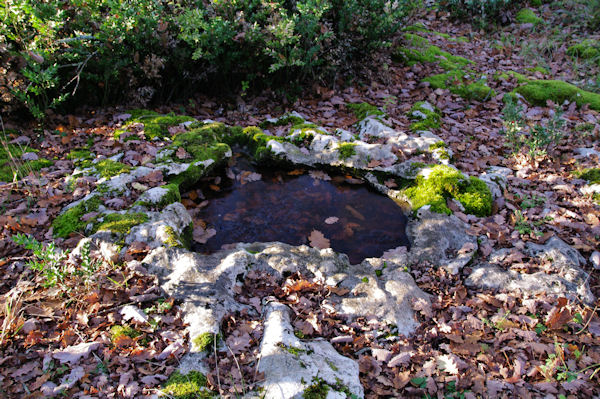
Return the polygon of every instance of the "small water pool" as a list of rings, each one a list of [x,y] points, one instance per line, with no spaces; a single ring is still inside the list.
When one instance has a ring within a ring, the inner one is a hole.
[[[195,211],[195,222],[216,230],[216,234],[203,244],[194,241],[193,250],[202,253],[213,253],[225,245],[240,242],[260,242],[279,241],[293,245],[310,244],[309,237],[323,244],[320,232],[335,251],[347,254],[352,264],[358,263],[368,257],[379,257],[388,249],[410,245],[405,232],[407,219],[399,205],[389,198],[346,176],[330,176],[320,171],[292,170],[273,170],[256,167],[242,153],[236,153],[228,169],[217,182],[205,182],[197,192],[203,193],[204,208]]]

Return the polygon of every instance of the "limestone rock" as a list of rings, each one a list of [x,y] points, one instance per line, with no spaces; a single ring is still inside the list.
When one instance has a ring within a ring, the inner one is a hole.
[[[269,399],[292,398],[302,398],[303,392],[319,378],[330,387],[328,398],[340,395],[347,396],[337,389],[345,388],[358,397],[363,397],[364,393],[359,377],[359,367],[356,361],[339,354],[328,341],[320,339],[301,341],[293,334],[293,330],[290,320],[290,311],[287,306],[279,303],[269,303],[265,311],[265,327],[260,349],[260,356],[259,371],[264,373],[266,379],[262,382],[264,398]]]
[[[542,245],[528,243],[525,251],[529,256],[546,260],[551,262],[551,273],[541,271],[531,274],[527,274],[505,269],[499,265],[505,257],[510,253],[510,249],[504,249],[493,252],[486,262],[477,265],[467,279],[466,284],[470,286],[494,290],[516,291],[528,296],[544,293],[555,296],[564,296],[570,299],[580,299],[587,303],[592,303],[595,299],[589,288],[587,273],[581,269],[586,262],[579,252],[565,243],[557,237],[552,237],[546,244]]]
[[[88,243],[90,244],[90,251],[99,251],[102,257],[107,261],[112,262],[116,262],[119,256],[120,246],[118,245],[119,237],[115,234],[108,231],[100,231],[88,237],[81,239],[75,249],[72,251],[70,256],[75,257],[81,257],[83,247]]]
[[[146,242],[150,248],[155,248],[163,245],[168,246],[182,234],[186,228],[192,224],[192,220],[184,206],[180,203],[176,202],[165,207],[163,211],[159,212],[148,212],[149,221],[145,223],[132,227],[130,233],[125,240],[126,244],[130,244],[134,242]]]
[[[435,213],[428,210],[419,211],[420,222],[409,223],[407,230],[412,246],[408,256],[411,263],[417,263],[426,261],[438,266],[446,268],[451,273],[456,274],[468,263],[470,262],[478,247],[476,237],[466,234],[469,226],[453,215],[448,216]]]
[[[168,194],[169,190],[163,187],[153,187],[142,194],[137,200],[145,203],[156,204],[160,203],[164,196]]]
[[[418,287],[410,274],[401,270],[400,265],[389,260],[385,261],[378,258],[365,259],[362,264],[351,268],[349,275],[338,285],[350,290],[350,294],[342,298],[335,296],[331,299],[339,312],[348,316],[352,319],[367,316],[375,317],[379,320],[388,322],[396,326],[399,334],[410,336],[419,325],[412,309],[412,302],[419,299],[424,303],[430,304],[430,297]],[[373,273],[378,269],[381,273]]]
[[[396,135],[396,132],[390,127],[386,125],[377,118],[373,117],[368,117],[359,122],[358,126],[359,134],[360,139],[363,141],[369,137],[391,137]]]
[[[585,195],[597,193],[600,193],[600,184],[590,184],[580,188],[580,191]]]

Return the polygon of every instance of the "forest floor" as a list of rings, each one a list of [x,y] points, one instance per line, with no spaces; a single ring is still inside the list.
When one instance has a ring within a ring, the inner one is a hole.
[[[488,32],[474,31],[471,25],[457,23],[434,11],[423,13],[410,22],[427,28],[413,32],[445,51],[472,60],[472,73],[484,77],[495,93],[482,101],[466,100],[444,88],[435,89],[420,80],[444,71],[437,62],[408,65],[379,54],[378,67],[358,85],[333,89],[316,85],[292,104],[283,104],[270,94],[227,101],[199,96],[186,104],[152,108],[159,113],[173,112],[235,125],[250,126],[295,110],[320,126],[353,130],[358,119],[345,104],[367,102],[385,110],[388,122],[397,130],[409,130],[409,111],[416,102],[426,100],[441,110],[441,127],[432,130],[447,143],[453,154],[453,164],[466,174],[477,175],[493,165],[513,170],[503,201],[495,202],[492,217],[461,216],[470,226],[472,235],[489,237],[478,256],[485,257],[496,248],[512,248],[505,267],[534,274],[545,267],[518,250],[530,242],[543,243],[555,235],[584,255],[591,292],[600,299],[600,230],[600,206],[592,195],[580,191],[587,183],[578,172],[599,166],[598,156],[579,156],[576,148],[600,149],[600,112],[574,103],[535,105],[524,102],[522,115],[528,125],[549,123],[558,105],[564,110],[563,138],[544,155],[531,158],[523,151],[513,154],[503,134],[503,95],[518,86],[517,77],[494,78],[501,72],[515,71],[531,78],[564,80],[598,91],[590,78],[599,74],[598,63],[576,60],[567,54],[567,47],[587,37],[568,17],[576,11],[539,9],[544,22],[537,26],[516,23]],[[64,183],[75,167],[68,154],[84,146],[99,157],[122,153],[132,166],[143,164],[145,155],[155,151],[153,142],[116,140],[113,134],[127,106],[86,111],[77,115],[51,115],[42,127],[3,120],[8,137],[38,150],[37,156],[55,160],[54,165],[33,173],[19,182],[0,185],[0,288],[2,315],[0,342],[0,396],[19,398],[53,396],[57,391],[48,390],[48,381],[61,386],[62,394],[74,397],[140,397],[158,392],[187,349],[186,332],[178,303],[162,294],[157,279],[131,267],[127,260],[140,259],[145,251],[130,251],[123,262],[115,264],[98,260],[93,273],[68,274],[54,287],[45,287],[49,275],[27,266],[33,255],[11,239],[19,232],[66,250],[75,247],[82,235],[54,239],[50,225],[63,207],[94,190],[95,181],[81,181],[71,189]],[[600,301],[591,304],[543,295],[527,299],[515,292],[481,293],[464,286],[462,276],[419,264],[410,270],[420,288],[434,296],[432,311],[413,336],[386,345],[372,336],[369,323],[358,324],[349,333],[353,339],[335,348],[358,361],[366,397],[590,397],[600,394]],[[340,321],[323,312],[319,299],[326,289],[322,283],[293,276],[283,289],[269,288],[267,276],[252,275],[245,280],[246,296],[270,294],[280,298],[303,297],[303,314],[320,324],[321,336],[332,338]],[[259,380],[251,366],[261,338],[248,334],[248,346],[244,348],[246,365],[239,369],[231,362],[218,362],[222,379],[217,387],[209,374],[208,387],[224,396],[239,395]],[[126,329],[120,309],[133,304],[154,316],[154,325]],[[228,319],[223,329],[226,336],[249,329],[253,322],[240,316]],[[53,262],[51,252],[39,250],[47,265]],[[399,34],[396,45],[403,46],[404,36]]]

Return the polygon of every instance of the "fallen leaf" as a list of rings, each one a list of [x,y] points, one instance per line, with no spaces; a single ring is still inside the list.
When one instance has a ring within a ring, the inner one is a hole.
[[[323,249],[329,248],[330,246],[330,242],[320,231],[316,230],[312,230],[312,231],[308,238],[311,246],[314,248]]]
[[[126,305],[119,311],[125,321],[132,320],[139,323],[144,323],[148,322],[148,315],[143,312],[142,310],[135,306],[131,305]]]
[[[90,355],[90,353],[99,347],[101,343],[95,342],[89,342],[87,343],[83,343],[65,348],[64,350],[58,351],[53,353],[52,357],[58,360],[62,363],[69,363],[73,364],[77,363],[80,359],[84,358]]]
[[[191,158],[191,156],[183,147],[179,147],[176,152],[175,154],[178,159],[187,159]]]
[[[311,170],[310,172],[309,170],[309,175],[314,179],[318,180],[329,181],[331,180],[331,177],[329,175],[322,171],[316,170]]]
[[[209,239],[217,234],[216,230],[212,228],[206,229],[206,230],[200,226],[196,226],[193,230],[193,239],[198,242],[202,244],[205,244]]]

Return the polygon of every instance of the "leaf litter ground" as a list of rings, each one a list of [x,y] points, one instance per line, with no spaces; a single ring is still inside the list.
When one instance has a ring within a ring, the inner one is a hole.
[[[75,188],[65,189],[64,179],[75,167],[68,157],[69,151],[91,145],[92,152],[107,157],[124,152],[123,163],[134,166],[148,162],[158,151],[161,144],[144,140],[142,130],[137,140],[114,140],[112,133],[120,125],[118,108],[89,112],[85,116],[51,115],[45,132],[8,122],[6,126],[19,128],[23,134],[10,136],[10,140],[28,140],[46,159],[60,159],[53,166],[27,178],[23,183],[0,187],[2,205],[0,247],[2,272],[0,283],[3,304],[0,384],[4,397],[41,397],[41,386],[50,381],[70,395],[86,394],[99,397],[138,397],[155,392],[177,366],[187,341],[176,303],[162,296],[155,278],[145,275],[137,262],[147,249],[134,246],[120,265],[102,265],[88,285],[73,275],[54,288],[43,288],[41,279],[23,265],[31,257],[10,239],[16,232],[31,234],[40,241],[51,241],[50,223],[63,206],[89,193],[97,185],[93,179],[80,180]],[[396,336],[393,329],[374,320],[359,320],[351,324],[335,315],[327,304],[328,293],[336,289],[297,275],[277,283],[272,277],[250,272],[237,298],[260,309],[264,297],[272,296],[289,305],[296,315],[294,327],[305,339],[323,335],[342,353],[358,360],[367,397],[425,396],[466,397],[591,397],[599,394],[600,330],[597,303],[591,307],[542,296],[525,300],[512,293],[484,293],[463,287],[460,276],[451,276],[425,265],[414,265],[410,271],[421,288],[435,296],[431,308],[413,304],[424,322],[412,338]],[[599,209],[590,196],[579,193],[585,182],[574,177],[574,171],[598,165],[598,159],[575,159],[575,147],[593,147],[600,135],[598,112],[569,105],[565,110],[567,136],[548,156],[533,163],[507,153],[500,131],[503,93],[514,89],[515,79],[487,81],[500,95],[484,103],[469,103],[443,89],[433,90],[419,80],[442,70],[434,64],[417,64],[411,67],[389,62],[386,69],[373,68],[361,77],[371,84],[335,90],[316,86],[296,103],[283,105],[326,127],[351,128],[357,120],[344,104],[368,102],[385,108],[391,125],[406,130],[411,122],[405,114],[416,101],[428,100],[442,111],[442,127],[436,131],[455,153],[456,166],[468,173],[480,172],[490,165],[506,166],[516,172],[509,180],[503,201],[496,202],[494,215],[486,219],[455,213],[471,225],[471,233],[488,237],[479,250],[484,257],[497,248],[514,247],[505,267],[529,273],[545,269],[543,262],[534,262],[518,250],[528,241],[542,243],[554,234],[579,250],[587,258],[600,244]],[[575,70],[562,45],[552,50],[548,30],[533,32],[515,24],[487,37],[471,31],[471,26],[450,23],[443,15],[427,12],[416,18],[432,30],[456,36],[471,36],[468,42],[449,41],[436,33],[421,33],[435,45],[475,61],[474,70],[491,78],[497,70],[525,72],[536,63],[546,62],[550,75],[534,72],[538,78],[562,75],[573,80],[581,71]],[[208,377],[210,387],[228,397],[252,388],[262,377],[254,372],[263,321],[237,313],[223,320],[223,338],[233,353],[220,350],[208,360],[214,365]],[[226,104],[200,97],[183,111],[200,119],[209,118],[232,124],[253,125],[285,111],[269,93],[255,98]],[[523,111],[532,122],[548,119],[555,104],[527,107]],[[123,319],[140,312],[146,310],[154,325],[150,326]],[[600,296],[598,272],[589,265],[591,291]],[[136,198],[120,198],[107,205],[113,209],[127,208]],[[56,241],[63,249],[76,245],[81,236]],[[161,185],[162,176],[153,176],[139,183],[149,187]],[[113,337],[114,326],[129,327],[136,332]],[[498,47],[503,35],[522,38]],[[562,26],[567,35],[579,33],[573,28]],[[546,16],[554,19],[563,14],[556,12]],[[591,130],[577,130],[587,124]],[[166,113],[172,108],[156,109]]]

